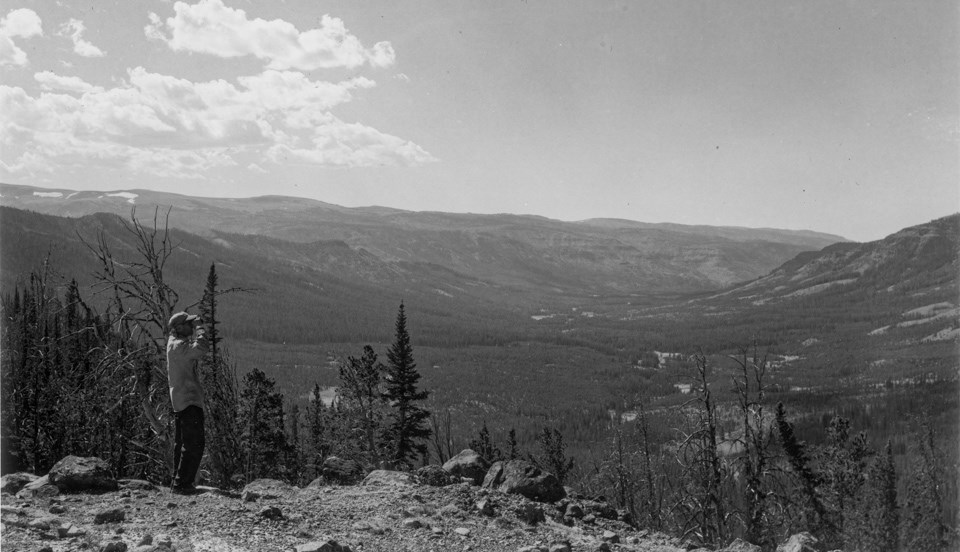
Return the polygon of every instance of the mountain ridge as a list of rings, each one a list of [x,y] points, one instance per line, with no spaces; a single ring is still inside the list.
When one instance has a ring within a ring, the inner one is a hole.
[[[489,215],[406,211],[380,207],[348,208],[311,200],[273,196],[244,199],[199,198],[151,191],[75,192],[67,189],[47,190],[24,186],[0,185],[3,205],[59,216],[76,217],[97,212],[109,212],[127,219],[132,209],[141,208],[140,217],[169,217],[170,225],[204,237],[224,239],[222,234],[259,235],[299,243],[338,240],[355,249],[367,251],[386,263],[421,263],[440,266],[465,276],[529,291],[553,289],[561,293],[592,294],[656,291],[699,291],[719,288],[762,275],[803,251],[818,249],[843,238],[819,233],[726,227],[662,225],[634,222],[566,222],[533,215]]]

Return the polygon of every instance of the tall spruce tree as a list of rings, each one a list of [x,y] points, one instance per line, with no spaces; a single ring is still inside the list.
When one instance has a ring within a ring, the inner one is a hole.
[[[392,463],[398,466],[411,467],[415,458],[426,454],[427,447],[425,441],[432,434],[427,422],[429,412],[417,404],[427,399],[429,393],[424,390],[418,390],[417,383],[420,378],[413,356],[413,351],[407,329],[404,305],[401,302],[395,325],[395,339],[387,354],[386,381],[384,397],[391,405],[390,421],[386,429],[384,441],[390,445]]]
[[[218,280],[215,264],[211,264],[204,293],[200,305],[200,311],[206,330],[206,337],[211,346],[204,360],[204,369],[200,372],[206,395],[205,412],[206,410],[207,459],[211,473],[221,486],[231,485],[231,480],[243,470],[243,455],[240,445],[241,431],[237,415],[239,406],[238,385],[235,369],[231,367],[223,350],[218,346],[222,339],[218,327],[220,323],[217,317]]]
[[[285,454],[288,449],[284,422],[283,395],[275,390],[275,382],[259,369],[255,369],[244,376],[244,387],[240,395],[241,448],[246,456],[244,466],[246,481],[264,477],[281,478],[286,477]]]
[[[942,460],[934,444],[934,436],[931,428],[925,423],[915,447],[917,459],[913,464],[907,477],[906,494],[903,511],[903,522],[901,540],[904,549],[917,552],[932,552],[946,549],[941,490],[943,486]]]

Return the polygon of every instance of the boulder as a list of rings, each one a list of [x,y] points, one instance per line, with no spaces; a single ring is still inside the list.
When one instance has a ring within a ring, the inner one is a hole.
[[[290,495],[295,492],[295,488],[288,484],[279,480],[263,478],[255,480],[245,486],[241,493],[241,499],[245,502],[252,502],[260,499],[271,500],[276,499]]]
[[[121,489],[128,490],[151,491],[156,491],[157,487],[148,481],[137,479],[118,479],[118,484]]]
[[[367,486],[389,485],[392,486],[402,486],[415,485],[416,482],[412,474],[404,472],[388,470],[374,470],[364,478],[362,485]]]
[[[760,546],[752,544],[739,538],[737,538],[726,547],[719,552],[762,552],[762,548]]]
[[[514,509],[514,513],[518,518],[529,525],[534,526],[545,521],[546,518],[542,508],[529,502],[525,502]]]
[[[48,473],[50,483],[56,486],[61,492],[94,492],[117,491],[119,482],[113,476],[108,464],[104,460],[94,457],[87,457],[67,456],[55,464]]]
[[[50,483],[49,478],[49,474],[38,478],[24,486],[21,490],[17,492],[16,497],[20,499],[43,498],[48,498],[59,495],[60,491],[58,487]]]
[[[804,532],[792,535],[789,539],[777,547],[777,552],[816,552],[818,540],[814,536],[807,532]]]
[[[96,525],[121,522],[125,520],[126,512],[121,508],[108,508],[97,511],[95,514],[94,521]]]
[[[324,460],[321,470],[321,475],[328,481],[343,484],[353,484],[363,478],[364,471],[361,465],[352,460],[344,459],[334,456],[330,456]]]
[[[505,462],[496,462],[489,470],[483,482],[483,487],[511,494],[519,494],[533,500],[541,502],[554,502],[567,496],[564,489],[554,475],[541,470],[529,462],[522,460],[512,460]]]
[[[0,492],[15,494],[21,490],[26,485],[38,479],[38,476],[24,472],[19,472],[5,475],[0,478]]]
[[[350,548],[348,546],[339,544],[334,540],[328,540],[324,542],[316,541],[296,546],[295,551],[298,552],[350,552]]]
[[[490,467],[490,463],[476,452],[471,449],[465,449],[443,464],[442,469],[456,478],[466,478],[470,479],[477,485],[482,483],[487,472]]]
[[[428,465],[417,470],[416,475],[420,482],[426,485],[438,487],[446,486],[452,484],[454,481],[451,475],[441,467],[437,465]]]

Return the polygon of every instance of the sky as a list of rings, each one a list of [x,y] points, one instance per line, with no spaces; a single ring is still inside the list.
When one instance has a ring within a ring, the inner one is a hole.
[[[859,241],[876,240],[905,227],[960,211],[960,6],[954,0],[896,1],[800,1],[445,0],[281,1],[207,0],[25,1],[0,7],[0,182],[77,190],[150,189],[206,197],[245,197],[272,194],[306,197],[345,206],[378,205],[420,211],[533,214],[568,221],[605,217],[643,221],[817,230]]]

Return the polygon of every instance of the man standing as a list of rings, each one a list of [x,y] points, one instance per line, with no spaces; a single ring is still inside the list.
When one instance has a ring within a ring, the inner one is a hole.
[[[179,312],[171,316],[168,325],[170,334],[167,345],[167,360],[170,395],[175,415],[174,473],[173,491],[179,493],[191,493],[194,489],[194,482],[202,457],[205,445],[204,428],[204,396],[199,373],[199,362],[208,351],[209,345],[202,329],[198,331],[196,339],[191,339],[197,329],[199,317],[185,312]]]

